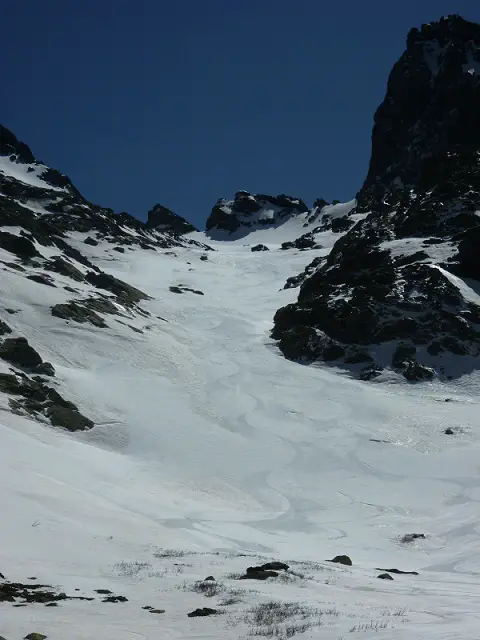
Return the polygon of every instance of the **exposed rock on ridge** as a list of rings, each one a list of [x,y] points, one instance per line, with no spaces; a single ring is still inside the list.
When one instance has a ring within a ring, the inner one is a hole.
[[[155,204],[153,208],[148,213],[148,217],[146,227],[150,229],[167,230],[179,235],[182,235],[199,230],[182,217],[165,207],[159,204]]]
[[[410,31],[406,50],[390,75],[385,100],[376,112],[372,140],[372,157],[367,177],[357,199],[358,207],[350,213],[366,213],[335,245],[326,262],[312,266],[300,289],[298,301],[279,310],[276,315],[273,334],[286,357],[305,361],[324,360],[356,370],[365,378],[375,377],[386,365],[403,374],[409,380],[420,380],[434,376],[453,377],[477,367],[480,353],[480,309],[477,303],[479,285],[456,278],[480,278],[477,240],[480,236],[480,110],[480,26],[456,16]]]
[[[37,161],[27,145],[19,141],[11,131],[0,125],[0,192],[2,196],[0,204],[0,226],[20,226],[34,235],[39,242],[53,236],[62,237],[69,232],[76,231],[94,234],[103,241],[128,246],[135,246],[145,249],[165,248],[201,244],[181,236],[195,230],[187,221],[161,205],[156,205],[149,213],[148,223],[144,223],[127,213],[114,214],[113,210],[93,204],[83,197],[67,176]]]
[[[256,228],[263,228],[267,226],[275,226],[281,224],[291,217],[308,213],[308,206],[300,199],[284,195],[274,196],[259,194],[253,195],[246,191],[238,191],[233,200],[220,199],[213,208],[211,213],[206,222],[207,233],[220,232],[230,234],[243,231],[245,235]]]

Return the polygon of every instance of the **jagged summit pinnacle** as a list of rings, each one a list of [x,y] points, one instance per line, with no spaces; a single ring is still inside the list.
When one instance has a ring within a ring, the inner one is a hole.
[[[152,208],[148,213],[148,217],[146,225],[147,228],[153,228],[159,230],[165,229],[177,234],[181,235],[199,230],[184,218],[162,205],[157,203]]]
[[[21,162],[28,163],[35,163],[35,158],[29,147],[24,143],[19,141],[15,135],[7,128],[0,124],[0,156],[8,156],[15,155]]]
[[[420,28],[415,27],[410,30],[407,37],[407,48],[417,43],[435,39],[442,44],[449,42],[453,42],[462,43],[472,39],[478,38],[480,28],[479,24],[466,20],[458,14],[451,14],[446,16],[441,17],[438,21],[422,24]]]
[[[480,145],[480,25],[465,21],[460,16],[451,16],[410,31],[405,51],[390,73],[385,99],[375,113],[372,137],[372,154],[368,173],[364,184],[357,197],[359,206],[364,210],[381,207],[386,203],[391,204],[451,181],[451,176],[457,174],[461,168],[478,163],[476,153]]]
[[[480,310],[476,284],[471,286],[461,278],[480,280],[480,261],[478,250],[480,225],[480,27],[457,16],[450,16],[409,32],[406,49],[390,74],[385,99],[376,111],[372,136],[372,155],[366,180],[357,197],[357,206],[353,213],[364,216],[334,246],[324,264],[312,263],[307,269],[296,303],[285,306],[276,313],[273,335],[285,355],[293,359],[332,361],[357,372],[364,379],[375,377],[388,366],[411,380],[457,377],[478,366],[480,351]]]

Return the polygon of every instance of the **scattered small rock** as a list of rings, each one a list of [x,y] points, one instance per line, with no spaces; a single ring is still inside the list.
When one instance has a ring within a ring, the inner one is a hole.
[[[453,429],[451,428],[447,428],[446,430],[445,428],[444,434],[449,435],[454,435],[455,433]]]
[[[190,617],[203,617],[217,614],[217,610],[205,607],[206,608],[199,608],[187,614],[189,618]]]
[[[266,245],[262,244],[258,244],[250,248],[252,252],[265,251],[269,251],[269,249]]]
[[[215,581],[215,578],[213,576],[209,576],[205,578],[204,581]]]
[[[31,368],[35,368],[42,363],[42,358],[34,348],[30,346],[27,339],[23,337],[19,337],[15,338],[6,338],[0,348],[0,357],[5,360],[16,366]]]
[[[114,603],[123,602],[127,602],[128,600],[126,597],[122,596],[117,596],[111,595],[113,596],[108,596],[101,601],[105,603],[107,602]]]
[[[376,568],[376,570],[385,572],[390,573],[398,574],[411,575],[419,575],[418,572],[414,571],[403,571],[398,569],[392,568],[394,569],[386,569]]]
[[[165,610],[152,608],[148,610],[150,611],[148,612],[155,614],[161,614],[165,613]]]
[[[34,632],[33,632],[24,637],[24,640],[44,640],[48,637],[45,635],[40,633]]]
[[[151,610],[154,608],[151,606],[143,606],[142,609],[147,610]]]
[[[13,235],[7,232],[0,232],[0,247],[14,254],[22,260],[29,260],[34,257],[41,257],[32,241],[26,237]]]
[[[93,422],[81,414],[73,403],[66,400],[54,389],[45,384],[43,380],[38,375],[31,378],[24,374],[13,375],[0,373],[0,391],[18,398],[9,399],[10,409],[19,415],[28,414],[35,418],[44,416],[49,417],[53,426],[61,426],[69,430],[89,429],[95,426]]]
[[[328,561],[330,562],[342,564],[348,566],[352,566],[352,561],[349,556],[345,555],[337,555],[339,556],[335,556],[332,560]]]
[[[170,285],[169,290],[174,293],[181,294],[186,292],[190,292],[199,295],[204,295],[203,291],[193,289],[185,286],[186,285],[179,285],[177,286],[171,286]]]
[[[120,253],[125,253],[125,249],[123,247],[117,246],[112,249]]]
[[[278,577],[278,571],[282,570],[286,571],[289,569],[289,565],[276,561],[272,561],[274,562],[269,562],[262,565],[248,567],[246,570],[246,574],[240,577],[240,579],[248,579],[265,580],[271,577]]]
[[[87,418],[79,412],[77,408],[72,408],[68,406],[64,406],[53,404],[47,411],[47,415],[49,418],[52,425],[62,427],[70,431],[90,430],[94,425],[93,421]]]
[[[271,570],[266,570],[261,566],[259,567],[248,567],[245,575],[239,579],[246,579],[265,580],[271,577],[278,577],[278,572]]]
[[[97,246],[99,244],[98,241],[97,241],[90,237],[87,237],[84,241],[85,244],[93,246]]]
[[[79,282],[84,281],[84,276],[82,272],[75,267],[69,262],[61,257],[55,257],[49,261],[44,264],[44,269],[46,270],[55,272]]]
[[[206,255],[202,255],[200,258],[200,260],[205,261],[209,260],[208,259],[208,256]]]
[[[113,592],[107,589],[96,589],[95,592],[102,595],[109,595]]]
[[[261,568],[264,570],[275,570],[273,571],[283,570],[287,571],[289,569],[289,565],[286,564],[281,562],[275,561],[271,562],[269,562],[264,564]]]
[[[42,362],[42,363],[36,366],[34,370],[36,374],[50,376],[55,376],[55,370],[53,366],[50,362]]]
[[[85,280],[97,288],[113,293],[117,297],[118,301],[127,306],[131,306],[136,304],[142,300],[147,300],[151,297],[129,284],[120,280],[109,274],[103,272],[97,273],[94,271],[88,271],[85,277]]]
[[[260,570],[260,571],[251,572],[247,572],[246,576],[243,576],[242,579],[248,579],[265,580],[271,577],[278,577],[278,573],[274,571],[264,571]]]
[[[12,329],[4,322],[0,320],[0,335],[3,335],[8,334],[12,332]]]
[[[390,580],[394,580],[394,578],[388,573],[383,573],[377,576],[378,579]]]
[[[412,542],[417,539],[424,539],[426,538],[425,534],[421,533],[409,533],[402,536],[402,537],[400,541],[404,543],[408,543]]]
[[[47,276],[43,274],[32,274],[27,276],[26,277],[26,278],[37,283],[53,287],[56,287],[52,279]]]

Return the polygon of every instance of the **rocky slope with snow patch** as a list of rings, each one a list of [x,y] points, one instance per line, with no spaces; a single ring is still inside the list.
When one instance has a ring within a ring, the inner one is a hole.
[[[126,213],[115,214],[112,209],[101,207],[86,200],[74,186],[68,177],[38,161],[25,143],[19,141],[13,133],[0,125],[0,204],[1,208],[0,227],[21,227],[24,232],[41,244],[53,237],[62,238],[67,233],[75,231],[89,234],[95,242],[101,241],[124,249],[135,246],[145,249],[168,248],[190,245],[193,241],[183,237],[185,233],[195,231],[195,227],[165,207],[157,205],[149,212],[147,224]]]
[[[233,200],[219,199],[206,222],[207,235],[216,238],[229,239],[229,236],[239,237],[245,235],[259,228],[274,227],[279,225],[294,216],[305,216],[309,211],[306,205],[302,200],[285,195],[273,196],[262,194],[253,195],[243,190],[237,192]]]
[[[311,268],[301,287],[297,302],[282,308],[276,313],[273,334],[287,358],[309,361],[321,360],[348,368],[366,379],[379,375],[384,368],[392,368],[411,380],[457,377],[478,367],[480,351],[479,263],[475,247],[480,230],[480,124],[478,106],[480,99],[480,26],[467,22],[455,15],[409,33],[406,51],[391,73],[385,99],[376,114],[372,138],[372,157],[368,174],[351,215],[363,214],[362,218],[336,243],[326,261]]]
[[[154,252],[188,246],[207,251],[209,246],[184,237],[185,233],[195,231],[194,227],[166,208],[156,205],[150,213],[146,224],[125,213],[117,215],[111,211],[88,202],[74,186],[68,177],[36,160],[29,147],[6,128],[0,126],[0,266],[2,281],[1,333],[9,334],[0,341],[0,362],[4,361],[0,373],[0,391],[5,394],[9,410],[73,431],[93,428],[93,421],[81,414],[77,406],[59,393],[54,366],[44,362],[29,341],[36,336],[19,334],[15,329],[16,305],[9,307],[7,299],[12,291],[28,291],[32,304],[45,303],[52,317],[66,324],[83,325],[105,329],[113,322],[123,324],[128,330],[141,333],[143,321],[151,315],[139,304],[150,297],[143,292],[99,268],[87,255],[92,253],[91,247],[100,247],[100,253],[110,257],[134,250]]]

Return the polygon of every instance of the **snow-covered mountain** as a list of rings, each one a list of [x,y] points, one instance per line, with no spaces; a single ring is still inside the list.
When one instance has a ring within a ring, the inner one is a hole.
[[[355,202],[330,204],[322,199],[317,200],[310,210],[301,199],[282,194],[277,196],[262,194],[251,194],[245,190],[236,192],[233,200],[219,199],[206,221],[206,234],[211,239],[230,241],[246,237],[254,232],[269,230],[282,230],[270,237],[279,238],[282,234],[286,238],[285,242],[291,242],[299,239],[301,234],[313,241],[304,240],[303,246],[301,240],[295,248],[312,248],[315,246],[314,237],[317,232],[333,228],[336,232],[345,231],[351,226],[348,215]]]
[[[432,100],[440,103],[457,90],[462,123],[478,88],[474,65],[478,28],[454,16],[411,33],[406,52],[392,73],[385,102],[376,115],[371,170],[355,202],[330,204],[319,200],[310,209],[297,198],[237,193],[233,200],[216,203],[205,232],[193,230],[189,223],[161,205],[153,206],[146,223],[88,202],[64,174],[43,164],[9,131],[0,127],[0,479],[2,490],[0,541],[0,636],[12,640],[36,633],[30,640],[165,638],[355,638],[471,640],[478,632],[478,438],[477,305],[476,225],[478,201],[475,130],[469,147],[445,113],[444,126],[421,136]],[[399,121],[409,151],[395,172],[383,135],[392,135]],[[400,114],[418,74],[426,67],[424,100],[408,122]],[[345,373],[345,367],[371,375],[382,366],[384,372],[368,383]],[[438,181],[423,179],[436,145]],[[436,67],[425,51],[438,52]],[[405,379],[430,377],[414,385]],[[317,365],[299,366],[297,358]]]
[[[357,197],[357,206],[349,214],[363,216],[335,245],[326,261],[310,267],[308,276],[302,284],[297,302],[280,309],[276,315],[273,334],[286,357],[311,361],[321,360],[331,362],[357,372],[367,380],[392,367],[410,380],[439,378],[452,379],[478,368],[480,361],[480,302],[478,281],[480,277],[477,242],[480,232],[480,62],[480,25],[469,23],[455,15],[410,31],[405,52],[394,68],[389,78],[385,100],[376,112],[372,140],[372,155],[367,178]]]

